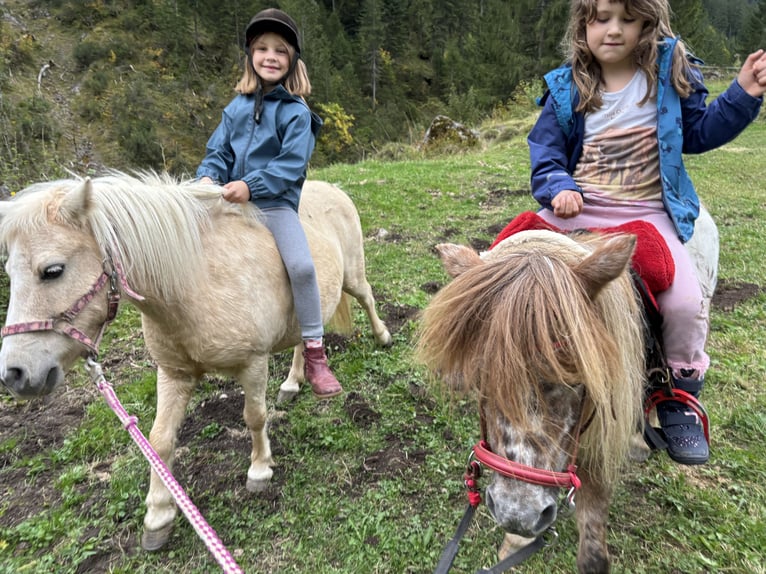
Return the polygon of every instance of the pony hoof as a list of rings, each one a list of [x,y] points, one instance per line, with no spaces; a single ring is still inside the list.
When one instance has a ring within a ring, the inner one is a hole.
[[[141,540],[141,545],[144,550],[151,552],[161,549],[167,542],[173,527],[173,522],[158,530],[144,530]]]
[[[386,331],[384,334],[377,338],[378,345],[385,348],[391,347],[393,344],[393,339],[390,332]]]
[[[651,449],[647,445],[643,437],[640,433],[631,437],[630,446],[628,454],[628,458],[631,462],[638,463],[642,463],[647,461],[651,453]]]
[[[276,401],[278,405],[279,404],[292,401],[299,392],[299,386],[297,383],[291,382],[286,381],[281,384]]]
[[[253,493],[257,493],[264,492],[268,487],[270,483],[270,479],[252,479],[248,478],[246,483],[246,487],[247,491]]]

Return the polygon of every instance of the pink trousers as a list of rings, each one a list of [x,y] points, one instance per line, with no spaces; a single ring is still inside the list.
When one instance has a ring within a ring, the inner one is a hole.
[[[675,274],[670,289],[655,295],[663,320],[663,337],[668,365],[676,373],[682,369],[696,370],[701,378],[709,366],[710,361],[705,349],[709,326],[708,306],[704,302],[698,279],[687,249],[678,238],[672,222],[664,209],[639,206],[621,207],[586,204],[578,216],[567,219],[556,217],[550,209],[541,210],[538,215],[550,224],[567,231],[586,228],[613,227],[633,220],[642,220],[653,224],[664,238],[671,252],[675,265]]]

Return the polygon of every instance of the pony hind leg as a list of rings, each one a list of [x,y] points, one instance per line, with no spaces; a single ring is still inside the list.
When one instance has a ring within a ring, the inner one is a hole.
[[[388,329],[385,324],[378,315],[376,309],[376,302],[371,287],[367,281],[362,270],[361,275],[351,280],[346,276],[344,283],[344,291],[354,297],[364,310],[370,323],[374,338],[380,346],[387,347],[392,344],[392,338]]]
[[[279,404],[289,402],[298,394],[300,386],[305,380],[303,350],[303,344],[302,342],[294,347],[292,362],[290,370],[286,379],[281,383],[276,401]]]
[[[184,418],[184,414],[197,383],[196,379],[173,372],[160,366],[157,372],[157,407],[155,419],[149,437],[151,445],[168,468],[172,472],[177,435]],[[172,496],[158,475],[152,469],[149,489],[146,499],[147,511],[144,520],[144,529],[141,542],[142,547],[149,552],[160,549],[168,540],[173,527],[174,519],[177,513],[177,508]]]

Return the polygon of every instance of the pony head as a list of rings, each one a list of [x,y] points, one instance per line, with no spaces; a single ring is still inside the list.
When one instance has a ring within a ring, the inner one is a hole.
[[[629,448],[631,436],[639,426],[643,365],[642,319],[627,269],[635,246],[635,236],[625,235],[579,241],[550,231],[525,231],[512,236],[482,256],[467,247],[440,244],[437,248],[447,270],[455,279],[438,292],[423,313],[417,352],[418,358],[443,380],[450,390],[474,394],[477,400],[486,440],[495,454],[536,469],[563,472],[575,460],[587,482],[610,485]],[[495,472],[486,492],[487,504],[497,523],[507,531],[522,536],[537,536],[552,525],[557,515],[558,489],[522,481]]]
[[[33,186],[16,195],[13,201],[0,202],[0,250],[6,256],[5,269],[11,281],[10,299],[5,323],[12,326],[26,326],[28,332],[17,332],[12,327],[5,331],[0,357],[0,380],[16,398],[28,398],[51,393],[63,380],[65,372],[77,358],[87,352],[87,348],[53,329],[43,331],[42,326],[47,323],[57,329],[62,313],[91,288],[94,281],[102,272],[101,254],[88,229],[88,216],[92,206],[92,185],[87,179],[74,186],[55,183]],[[92,303],[84,307],[70,326],[80,333],[95,333],[107,312],[106,300],[94,299]]]

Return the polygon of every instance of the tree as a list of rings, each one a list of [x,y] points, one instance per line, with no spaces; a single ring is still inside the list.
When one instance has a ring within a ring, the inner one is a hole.
[[[741,39],[740,46],[742,50],[745,54],[753,52],[760,48],[766,49],[766,0],[759,0],[754,11],[746,23]]]

